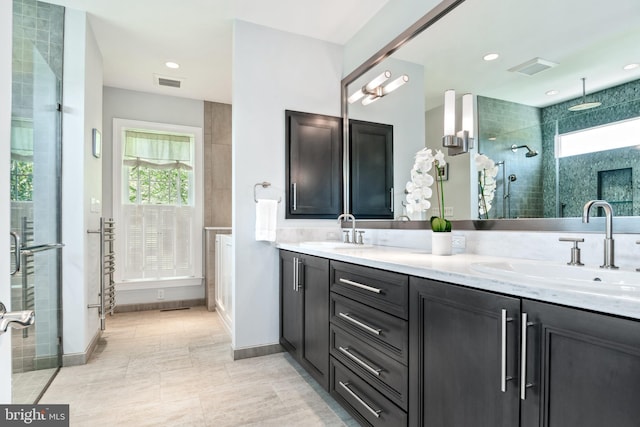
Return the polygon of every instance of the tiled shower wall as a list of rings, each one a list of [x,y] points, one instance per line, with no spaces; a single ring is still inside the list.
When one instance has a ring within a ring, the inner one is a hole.
[[[215,261],[215,234],[226,234],[231,231],[223,229],[231,226],[232,175],[231,140],[232,105],[204,101],[204,191],[205,202],[204,211],[204,223],[205,227],[223,228],[219,230],[212,230],[205,234],[206,244],[205,262],[206,272],[205,294],[206,304],[209,310],[213,310],[215,306],[214,297]]]
[[[545,196],[544,209],[544,217],[556,217],[556,180],[554,150],[554,138],[557,131],[561,134],[640,116],[640,79],[587,95],[587,102],[596,101],[603,102],[600,107],[580,112],[570,112],[567,108],[579,101],[573,100],[547,107],[542,110],[543,125],[544,191]],[[573,217],[580,216],[585,202],[598,197],[597,186],[598,172],[632,168],[632,215],[640,215],[640,150],[630,147],[559,159],[557,189],[560,203],[565,217]],[[619,214],[628,214],[628,209],[620,205]],[[614,214],[617,207],[614,203]]]
[[[496,193],[488,218],[530,218],[540,217],[542,213],[542,156],[526,157],[527,150],[523,148],[513,152],[510,147],[514,144],[519,146],[526,144],[533,150],[542,151],[541,118],[540,109],[529,106],[486,97],[478,96],[477,102],[479,130],[479,152],[484,154],[496,162],[505,161],[498,172]],[[505,183],[502,178],[502,167],[505,167]],[[510,183],[508,177],[513,174],[516,179]],[[508,199],[502,198],[506,194],[510,195]]]

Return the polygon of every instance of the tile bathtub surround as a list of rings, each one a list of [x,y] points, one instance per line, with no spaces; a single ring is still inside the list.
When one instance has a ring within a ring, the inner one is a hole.
[[[249,425],[272,426],[358,426],[286,353],[235,361],[230,360],[230,341],[217,314],[206,311],[205,306],[187,310],[120,313],[107,319],[107,328],[93,356],[86,365],[62,369],[39,403],[70,403],[71,426],[200,426],[232,426]]]

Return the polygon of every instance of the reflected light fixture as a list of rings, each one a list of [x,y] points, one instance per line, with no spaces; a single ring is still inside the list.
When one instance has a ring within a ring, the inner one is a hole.
[[[474,128],[473,105],[473,95],[469,93],[462,95],[462,130],[456,132],[455,128],[456,118],[456,99],[455,90],[446,90],[444,96],[444,135],[442,139],[443,146],[448,149],[448,155],[456,155],[468,152],[470,148],[473,148]]]
[[[180,65],[177,63],[175,62],[169,61],[165,63],[165,65],[166,67],[172,69],[176,69],[180,68]]]
[[[409,78],[406,74],[401,76],[384,86],[383,85],[391,76],[391,71],[386,71],[381,74],[372,80],[350,96],[347,103],[352,104],[362,99],[362,105],[368,105],[385,96],[397,89],[409,81]]]
[[[601,105],[602,103],[597,101],[591,102],[586,102],[586,97],[585,82],[586,78],[582,77],[582,84],[583,90],[582,103],[574,105],[568,108],[568,110],[573,112],[577,111],[581,111],[590,109],[595,108]]]
[[[488,54],[487,54],[482,58],[486,61],[491,61],[495,60],[499,58],[499,54],[495,53],[490,53]]]

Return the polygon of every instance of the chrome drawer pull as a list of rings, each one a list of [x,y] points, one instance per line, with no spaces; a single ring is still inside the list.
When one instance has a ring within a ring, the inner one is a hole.
[[[382,410],[376,410],[374,409],[365,402],[355,393],[347,386],[351,384],[349,382],[345,383],[339,380],[339,384],[355,399],[368,410],[371,414],[377,418],[381,417],[380,416],[380,413],[382,413]]]
[[[368,331],[377,335],[381,335],[380,334],[382,330],[378,328],[374,328],[362,322],[357,320],[349,315],[349,313],[345,313],[339,312],[339,316],[360,327]]]
[[[344,354],[371,373],[377,376],[379,376],[382,369],[378,368],[377,369],[372,367],[361,359],[359,358],[349,351],[349,348],[339,347],[339,350]]]
[[[507,316],[507,310],[502,308],[501,313],[501,375],[500,379],[501,385],[501,392],[507,392],[507,381],[513,380],[513,377],[507,375],[507,330],[507,323],[512,321],[513,319]]]
[[[382,291],[381,289],[373,287],[356,282],[347,279],[341,278],[340,277],[339,282],[346,284],[366,290],[376,293],[380,294]]]

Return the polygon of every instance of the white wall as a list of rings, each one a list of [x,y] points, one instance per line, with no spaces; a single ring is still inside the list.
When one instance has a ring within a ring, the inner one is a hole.
[[[268,181],[272,183],[273,197],[284,197],[285,175],[285,109],[336,116],[340,116],[340,82],[342,71],[342,50],[340,46],[236,20],[234,28],[233,65],[233,146],[233,187],[234,283],[234,329],[232,345],[234,349],[277,343],[279,339],[279,278],[277,250],[269,243],[255,241],[255,204],[253,198],[253,187],[256,182]],[[281,202],[278,214],[278,227],[330,225],[335,227],[335,221],[284,220],[284,208]]]
[[[134,91],[109,87],[103,87],[103,115],[102,119],[103,135],[103,157],[104,165],[102,186],[104,215],[108,217],[113,216],[113,160],[112,156],[113,142],[113,119],[116,118],[194,127],[204,129],[204,101]],[[117,285],[117,305],[153,303],[164,301],[188,300],[204,298],[204,286],[201,284],[193,286],[172,286],[171,282],[163,283],[154,282],[146,284],[138,284],[130,286]],[[158,299],[158,288],[163,288],[164,296],[162,300]]]
[[[343,76],[347,75],[419,19],[438,4],[441,0],[390,0],[385,6],[354,35],[344,47],[344,71]]]
[[[12,80],[12,1],[2,1],[0,5],[0,91],[3,95],[0,99],[0,158],[4,164],[0,169],[0,234],[7,237],[10,231],[9,220],[10,211],[9,190],[9,175],[10,141]],[[3,385],[0,389],[0,404],[7,404],[11,402],[11,333],[0,336],[0,376],[3,380]],[[10,309],[9,257],[3,255],[0,259],[0,300]],[[9,245],[9,239],[4,238],[0,253],[8,254],[10,250]]]
[[[86,233],[86,229],[97,228],[101,212],[91,212],[91,197],[101,201],[102,160],[92,157],[92,128],[101,129],[102,113],[102,57],[85,12],[66,8],[65,17],[65,35],[63,93],[63,159],[62,198],[63,262],[62,298],[63,302],[63,350],[65,356],[84,353],[100,328],[96,309],[88,309],[87,304],[96,303],[98,298],[99,268],[98,260],[99,246],[94,236]]]

